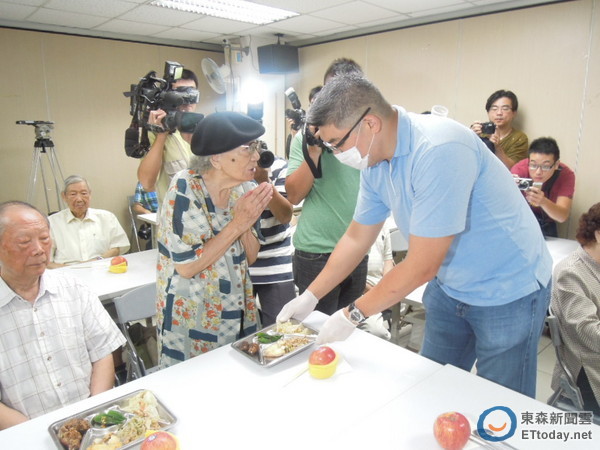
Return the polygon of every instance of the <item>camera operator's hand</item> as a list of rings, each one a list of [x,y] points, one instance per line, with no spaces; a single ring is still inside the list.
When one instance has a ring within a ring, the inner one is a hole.
[[[499,135],[498,134],[498,129],[496,129],[496,130],[493,134],[489,136],[489,140],[493,143],[496,149],[501,146],[501,139]]]
[[[247,230],[259,219],[263,211],[267,206],[273,195],[273,188],[271,184],[263,181],[259,186],[252,190],[247,192],[237,200],[233,208],[233,221],[243,230]]]
[[[479,121],[475,121],[472,125],[471,123],[470,129],[475,132],[478,136],[481,136],[482,132],[482,123]]]
[[[157,109],[157,110],[150,111],[148,121],[149,124],[154,126],[157,127],[163,128],[162,123],[163,119],[167,116],[165,111],[161,109]],[[166,130],[162,132],[164,133],[168,132]]]
[[[529,187],[525,194],[527,200],[530,205],[536,207],[540,207],[545,198],[546,198],[544,192],[540,189],[536,187]]]
[[[261,183],[266,182],[270,182],[269,176],[268,169],[257,166],[255,170],[255,173],[254,180],[260,184]]]

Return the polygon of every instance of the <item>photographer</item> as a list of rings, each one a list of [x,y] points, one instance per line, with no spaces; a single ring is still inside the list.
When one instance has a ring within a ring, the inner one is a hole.
[[[531,144],[529,151],[529,156],[516,164],[511,168],[511,173],[521,178],[529,178],[536,183],[543,183],[541,189],[534,187],[528,187],[523,193],[539,223],[544,236],[558,237],[557,222],[565,222],[569,217],[571,209],[575,183],[575,174],[569,167],[559,161],[560,151],[555,139],[548,137],[543,137],[534,140]]]
[[[192,153],[190,147],[191,133],[185,133],[177,130],[173,132],[148,133],[152,146],[139,164],[137,175],[145,191],[149,192],[157,191],[160,206],[168,187],[171,179],[175,173],[188,167]],[[173,90],[183,87],[189,87],[197,89],[198,79],[192,71],[184,68],[181,78],[172,83],[171,87]],[[148,123],[154,126],[161,126],[162,121],[167,114],[162,108],[150,112]],[[197,104],[185,104],[178,107],[178,111],[189,112],[194,112]]]
[[[319,145],[307,145],[307,157],[303,151],[303,133],[298,133],[292,142],[286,186],[289,201],[296,205],[304,200],[296,231],[293,236],[295,251],[293,262],[294,280],[301,294],[305,297],[311,297],[316,305],[316,299],[307,289],[327,262],[332,251],[350,223],[356,204],[360,179],[360,171],[337,160],[339,156]],[[366,251],[359,265],[333,289],[318,302],[317,310],[330,315],[340,308],[348,305],[362,294],[366,285],[367,263]],[[323,177],[316,177],[307,160],[309,159],[312,166],[321,170]],[[356,73],[363,73],[358,65],[353,62]]]
[[[287,122],[290,128],[290,132],[286,138],[285,155],[286,160],[289,160],[291,143],[293,139],[301,128],[304,126],[305,118],[305,111],[298,105],[299,109],[286,109],[285,113]],[[320,85],[312,88],[309,94],[309,105],[322,88]]]
[[[526,134],[521,131],[513,129],[512,123],[517,114],[518,106],[518,100],[516,96],[512,91],[502,90],[498,90],[491,95],[487,100],[485,108],[488,114],[489,122],[485,123],[478,121],[474,122],[470,127],[485,143],[490,149],[504,164],[509,169],[517,162],[527,157],[528,138]]]

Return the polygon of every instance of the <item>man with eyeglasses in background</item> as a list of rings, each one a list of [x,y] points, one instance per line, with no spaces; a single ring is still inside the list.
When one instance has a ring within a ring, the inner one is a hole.
[[[532,142],[528,152],[530,156],[522,160],[511,168],[511,173],[520,178],[530,178],[533,183],[543,183],[541,189],[533,186],[523,191],[524,195],[539,223],[544,237],[558,237],[557,223],[563,223],[569,218],[571,210],[575,186],[575,174],[568,166],[560,162],[560,151],[556,141],[550,137],[541,137]]]
[[[456,122],[439,116],[409,113],[402,107],[390,104],[370,81],[362,77],[349,75],[336,77],[326,84],[309,110],[307,120],[315,129],[316,134],[334,154],[342,156],[344,164],[361,170],[360,190],[353,220],[330,256],[324,268],[307,289],[317,299],[322,298],[356,266],[375,241],[386,219],[392,214],[399,229],[409,242],[407,256],[383,277],[379,283],[347,307],[339,309],[321,327],[316,344],[346,339],[366,318],[399,302],[424,283],[428,283],[423,296],[426,313],[425,332],[421,355],[443,364],[451,364],[469,372],[476,360],[478,375],[531,397],[536,397],[537,348],[550,298],[552,259],[534,218],[515,185],[510,173],[474,133]],[[302,320],[315,308],[310,298],[299,296],[285,305],[277,320],[284,321],[291,317]]]
[[[86,179],[77,175],[72,175],[65,180],[62,198],[68,204],[66,208],[48,217],[52,241],[52,246],[48,268],[55,268],[86,261],[113,257],[128,252],[130,244],[126,234],[115,215],[108,211],[89,207],[91,202],[91,190]]]
[[[477,121],[472,124],[470,128],[479,136],[490,149],[502,162],[509,169],[517,162],[527,157],[528,138],[526,134],[513,128],[512,124],[517,114],[518,106],[518,100],[516,95],[512,91],[506,90],[498,90],[487,99],[485,108],[488,114],[489,122],[487,124]]]

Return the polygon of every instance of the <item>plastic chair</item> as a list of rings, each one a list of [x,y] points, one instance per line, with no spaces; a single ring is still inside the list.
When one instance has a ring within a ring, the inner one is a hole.
[[[552,312],[549,308],[549,314],[546,319],[549,328],[551,340],[554,347],[558,365],[560,366],[561,372],[559,380],[559,387],[550,397],[547,402],[550,405],[565,411],[583,411],[584,407],[583,400],[579,389],[573,376],[566,365],[563,358],[564,344],[561,334],[558,318]]]
[[[137,221],[137,216],[133,209],[134,201],[134,196],[127,196],[128,203],[128,207],[130,218],[132,230],[133,239],[136,244],[138,253],[141,249],[138,234],[138,229],[136,219]]]
[[[127,366],[127,381],[134,379],[140,378],[157,369],[155,368],[147,369],[142,358],[140,357],[131,337],[129,331],[132,322],[147,319],[151,320],[157,314],[156,303],[156,283],[151,283],[132,290],[113,300],[117,314],[116,322],[126,339],[126,346],[130,356]]]

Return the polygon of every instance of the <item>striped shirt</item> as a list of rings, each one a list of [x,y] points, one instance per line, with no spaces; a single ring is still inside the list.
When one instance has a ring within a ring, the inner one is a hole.
[[[90,386],[93,363],[109,355],[125,343],[125,339],[96,296],[92,294],[89,288],[77,280],[54,271],[46,271],[41,277],[39,294],[34,302],[27,301],[18,296],[0,277],[0,400],[3,404],[20,412],[29,418],[33,418],[90,396]]]
[[[291,229],[289,224],[283,224],[276,219],[268,207],[263,211],[260,221],[260,235],[259,239],[261,246],[256,261],[250,268],[250,273],[253,284],[268,284],[284,282],[293,280],[292,267],[292,259],[293,249],[291,241]],[[287,171],[287,163],[284,159],[277,157],[271,167],[269,176],[277,191],[287,198],[285,187],[285,182]]]

